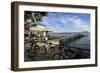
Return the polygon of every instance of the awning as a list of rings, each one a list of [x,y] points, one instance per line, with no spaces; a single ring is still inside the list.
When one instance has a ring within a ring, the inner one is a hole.
[[[35,31],[45,31],[52,32],[56,32],[56,30],[44,27],[40,28],[42,27],[31,27],[30,30]]]

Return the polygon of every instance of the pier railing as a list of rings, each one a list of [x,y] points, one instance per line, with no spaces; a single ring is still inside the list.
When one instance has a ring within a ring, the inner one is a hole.
[[[81,48],[77,47],[70,46],[66,46],[64,51],[67,53],[69,53],[68,57],[69,59],[80,58],[80,59],[83,58],[89,58],[90,56],[90,49]]]

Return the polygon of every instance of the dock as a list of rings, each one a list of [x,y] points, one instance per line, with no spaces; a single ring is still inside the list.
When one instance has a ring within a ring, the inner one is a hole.
[[[62,60],[77,59],[90,58],[90,53],[89,55],[90,50],[82,48],[75,47],[71,46],[68,46],[67,43],[74,41],[86,36],[87,35],[82,34],[79,34],[75,35],[71,35],[67,37],[68,36],[58,36],[54,37],[56,36],[50,37],[48,37],[48,42],[49,40],[52,44],[48,47],[48,51],[46,47],[45,48],[46,43],[45,42],[44,46],[41,46],[34,44],[36,46],[32,46],[32,48],[28,50],[25,51],[25,55],[24,58],[25,56],[25,61],[40,61],[55,60]],[[56,43],[51,41],[55,41],[60,43],[54,44]]]

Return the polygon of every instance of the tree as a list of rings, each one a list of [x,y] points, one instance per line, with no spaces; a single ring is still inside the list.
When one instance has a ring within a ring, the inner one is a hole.
[[[37,23],[42,22],[42,19],[43,17],[48,15],[48,13],[46,12],[37,12],[29,11],[25,11],[24,16],[24,21],[27,21],[27,19],[30,19],[34,22],[32,23],[36,23],[37,21]]]

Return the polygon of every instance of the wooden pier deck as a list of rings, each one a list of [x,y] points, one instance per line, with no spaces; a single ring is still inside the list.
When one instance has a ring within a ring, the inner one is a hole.
[[[84,37],[86,35],[80,34],[76,34],[78,35],[74,35],[66,37],[62,37],[61,40],[66,40],[71,41]]]
[[[38,49],[34,50],[29,50],[31,51],[27,53],[30,53],[25,57],[25,61],[41,61],[54,60],[62,60],[75,59],[83,59],[90,58],[90,56],[89,51],[91,50],[87,49],[81,48],[69,46],[63,47],[58,47],[57,49],[57,45],[56,47],[51,47],[48,51],[47,53],[46,49],[42,48],[37,50]]]

